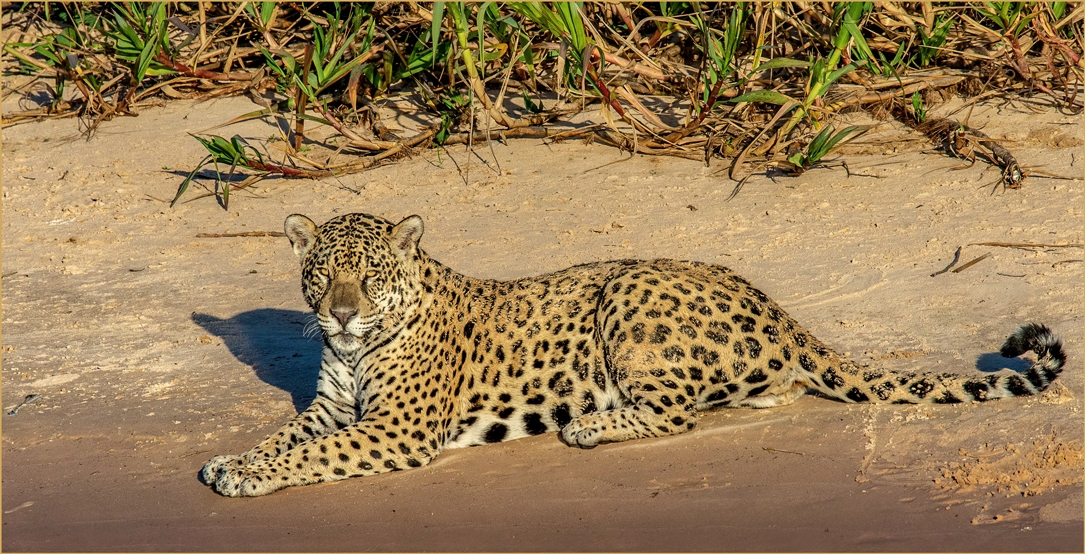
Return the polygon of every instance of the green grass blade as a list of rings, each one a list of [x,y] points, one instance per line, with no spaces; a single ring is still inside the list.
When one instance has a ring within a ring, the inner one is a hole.
[[[271,53],[260,45],[256,45],[257,48],[265,58],[265,66],[276,74],[280,80],[289,80],[289,75],[282,65],[279,64]],[[283,56],[290,57],[284,51]],[[292,56],[289,60],[293,61]],[[284,64],[286,63],[284,59]]]
[[[263,26],[266,27],[269,22],[275,6],[275,2],[260,2],[260,19]]]
[[[867,63],[867,60],[858,60],[851,63],[830,73],[822,85],[822,91],[826,90],[830,85],[843,75],[850,72]]]
[[[479,71],[482,79],[485,81],[486,53],[484,38],[485,20],[485,16],[488,9],[492,6],[493,2],[485,2],[477,9],[477,20],[476,25],[477,35],[476,42],[478,46],[479,56],[478,54]]]
[[[851,37],[863,57],[870,60],[874,60],[874,55],[858,27],[858,23],[864,13],[869,11],[873,6],[871,3],[857,3],[848,4],[842,25]]]
[[[118,43],[116,47],[121,48],[121,42],[118,38],[123,38],[131,49],[137,51],[143,48],[143,43],[135,31],[121,15],[120,13],[114,11],[116,26],[115,31],[119,31],[120,35],[115,34],[114,39]]]
[[[580,52],[584,50],[588,43],[585,29],[582,18],[583,6],[583,2],[561,2],[555,4],[558,13],[558,17],[563,29],[575,51]]]
[[[794,100],[785,95],[776,91],[770,90],[759,90],[750,92],[728,100],[729,103],[752,102],[761,102],[782,105]]]
[[[820,132],[819,132],[806,148],[807,154],[807,161],[812,164],[820,160],[829,151],[824,147],[833,131],[833,127],[826,127]]]
[[[830,151],[836,146],[846,139],[851,140],[863,134],[869,130],[872,127],[868,125],[853,125],[845,128],[831,138],[825,145],[826,153]]]
[[[234,172],[234,166],[232,166],[226,180],[221,181],[222,185],[222,192],[223,206],[225,210],[228,210],[230,189],[230,181]]]
[[[757,72],[779,68],[802,67],[809,68],[812,62],[780,57],[782,58],[775,58],[764,63],[757,67],[754,71]]]
[[[331,79],[331,75],[338,73],[341,68],[339,62],[342,56],[348,51],[349,47],[353,44],[356,37],[362,29],[359,27],[352,32],[343,42],[341,46],[338,50],[327,62],[329,77],[322,82],[325,88],[341,76]],[[360,58],[361,55],[355,58]],[[351,70],[348,67],[347,71]]]
[[[144,43],[138,58],[137,69],[135,77],[137,83],[142,82],[150,65],[150,63],[156,53],[158,44],[155,39],[157,35],[157,23],[155,22],[159,14],[164,14],[164,6],[160,3],[155,3],[150,6],[152,21],[151,26],[152,30]]]
[[[827,128],[820,133],[811,143],[808,149],[808,161],[811,165],[815,164],[828,154],[839,144],[846,139],[848,140],[856,138],[870,129],[870,126],[860,125],[847,127],[834,135],[830,138],[828,138],[831,128]]]
[[[170,207],[173,208],[181,197],[187,190],[196,173],[206,165],[211,160],[211,156],[207,156],[191,171],[183,182],[179,187],[174,199],[170,202]],[[202,142],[205,142],[198,137],[193,136]]]

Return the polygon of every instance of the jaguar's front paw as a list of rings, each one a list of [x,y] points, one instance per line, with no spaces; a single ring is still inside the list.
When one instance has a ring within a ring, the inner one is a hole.
[[[230,468],[224,470],[214,482],[214,490],[220,494],[230,497],[248,497],[265,495],[282,488],[282,484],[269,476],[248,466],[238,469]]]
[[[239,469],[245,466],[247,461],[243,456],[233,455],[222,455],[214,457],[204,465],[200,475],[204,483],[214,485],[224,472],[230,469]]]

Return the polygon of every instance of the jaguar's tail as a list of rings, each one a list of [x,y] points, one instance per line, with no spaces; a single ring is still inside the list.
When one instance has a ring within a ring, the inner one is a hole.
[[[1019,356],[1029,351],[1035,352],[1037,359],[1025,374],[1024,389],[1020,391],[1007,389],[1007,396],[1026,396],[1044,391],[1061,372],[1066,360],[1061,341],[1047,326],[1033,323],[1022,326],[1005,341],[1000,350],[1001,355],[1008,358]]]
[[[827,390],[818,387],[819,392],[846,401],[862,401],[909,404],[922,403],[955,403],[971,401],[984,401],[1000,398],[1034,395],[1046,390],[1061,371],[1066,360],[1061,340],[1045,325],[1030,323],[1019,328],[1005,341],[999,353],[1005,357],[1017,357],[1031,350],[1038,357],[1028,370],[1022,373],[1006,370],[986,375],[966,375],[946,373],[916,373],[865,368],[860,369],[843,381],[849,381],[846,386],[834,386]]]

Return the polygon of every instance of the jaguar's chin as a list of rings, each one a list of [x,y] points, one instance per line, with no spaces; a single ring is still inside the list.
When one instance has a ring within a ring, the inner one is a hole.
[[[333,335],[329,333],[328,339],[332,346],[333,346],[340,350],[347,351],[355,350],[361,347],[362,339],[351,334],[345,331],[340,331]]]

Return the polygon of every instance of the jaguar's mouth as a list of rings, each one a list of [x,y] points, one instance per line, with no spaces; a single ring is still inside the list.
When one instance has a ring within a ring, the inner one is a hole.
[[[329,339],[334,345],[350,348],[358,347],[366,341],[367,337],[365,336],[357,336],[345,330],[341,330],[333,334],[328,334]]]
[[[334,333],[329,333],[328,336],[333,339],[340,340],[349,341],[353,340],[357,340],[360,338],[345,330],[341,330]]]

